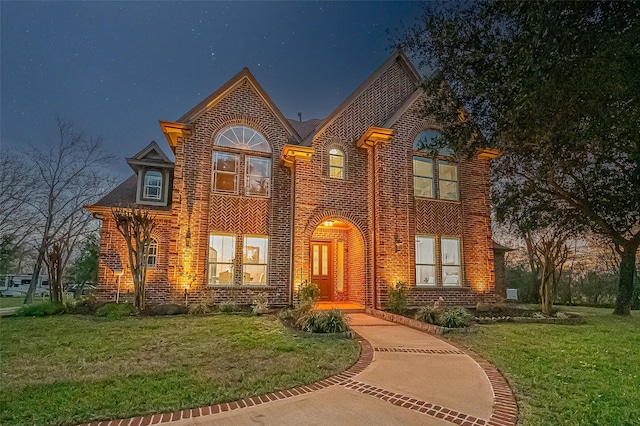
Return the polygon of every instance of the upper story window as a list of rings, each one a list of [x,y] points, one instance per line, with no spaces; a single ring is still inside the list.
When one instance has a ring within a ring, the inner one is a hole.
[[[458,186],[458,175],[457,164],[442,160],[438,160],[439,172],[439,194],[441,199],[452,200],[456,201],[459,199]]]
[[[271,153],[271,147],[264,137],[254,129],[244,126],[237,125],[228,127],[218,134],[215,141],[215,145],[219,146],[244,150],[257,151],[267,153]]]
[[[162,176],[161,172],[153,170],[145,172],[144,177],[143,198],[153,200],[161,200],[162,196]]]
[[[232,194],[240,194],[251,196],[269,197],[271,184],[271,156],[266,154],[271,154],[271,148],[268,142],[259,132],[246,126],[234,125],[224,129],[216,136],[213,155],[212,176],[212,190],[219,193]],[[221,147],[226,149],[217,151],[215,147]],[[242,170],[244,170],[244,179],[241,179]],[[250,152],[255,152],[255,155],[250,155]]]
[[[414,195],[420,197],[433,198],[434,193],[433,178],[433,159],[414,156],[413,161],[414,189]]]
[[[156,267],[157,263],[158,247],[158,243],[156,239],[152,237],[148,248],[147,257],[147,266],[148,268],[152,268]]]
[[[344,153],[341,149],[335,148],[329,149],[329,176],[333,178],[344,179],[345,175],[345,157]]]
[[[434,130],[427,130],[418,134],[415,139],[413,145],[414,152],[413,163],[414,187],[414,195],[418,197],[433,198],[437,197],[444,200],[459,201],[458,168],[456,163],[450,161],[438,160],[437,176],[434,176],[433,160],[430,156],[429,149],[436,143],[437,139],[441,137],[440,133]],[[452,150],[448,148],[441,148],[438,155],[445,156],[449,156],[453,154]]]

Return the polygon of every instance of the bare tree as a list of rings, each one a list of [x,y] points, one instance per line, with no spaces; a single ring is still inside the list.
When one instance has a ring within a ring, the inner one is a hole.
[[[32,235],[35,222],[33,216],[25,206],[25,202],[29,194],[29,189],[33,187],[33,180],[30,176],[29,171],[19,154],[11,151],[0,154],[0,281],[14,266],[15,261],[25,250],[29,239]]]
[[[526,244],[531,270],[534,272],[541,301],[541,309],[543,313],[549,315],[552,313],[553,303],[557,285],[562,275],[563,269],[569,258],[571,251],[567,242],[569,238],[569,233],[564,230],[552,227],[536,231],[524,232],[523,237]]]
[[[148,252],[151,241],[151,235],[156,225],[156,220],[149,210],[141,207],[132,207],[130,208],[116,208],[112,209],[112,214],[115,221],[116,227],[125,240],[127,246],[129,265],[131,272],[134,285],[134,307],[139,311],[144,309],[145,305],[145,288]]]
[[[42,266],[48,251],[53,242],[63,238],[68,241],[64,244],[65,252],[70,253],[81,235],[87,230],[90,215],[83,209],[83,205],[89,204],[109,189],[113,180],[104,173],[104,168],[113,161],[113,157],[102,150],[102,139],[98,137],[88,137],[84,132],[76,130],[73,123],[56,116],[56,140],[48,148],[40,149],[33,147],[25,154],[32,166],[35,182],[25,203],[35,215],[38,221],[37,259],[35,263],[30,287],[24,302],[31,304]],[[66,268],[66,260],[61,266]],[[65,275],[62,269],[60,276]]]

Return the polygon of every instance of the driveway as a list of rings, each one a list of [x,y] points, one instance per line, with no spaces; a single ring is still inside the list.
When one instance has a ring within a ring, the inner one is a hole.
[[[159,424],[176,426],[199,425],[242,425],[246,424],[271,425],[413,425],[513,426],[517,419],[517,406],[507,382],[494,367],[474,354],[465,352],[440,338],[364,314],[349,314],[352,329],[361,336],[362,354],[357,364],[343,373],[313,384],[257,397],[179,412],[101,423],[105,426]]]

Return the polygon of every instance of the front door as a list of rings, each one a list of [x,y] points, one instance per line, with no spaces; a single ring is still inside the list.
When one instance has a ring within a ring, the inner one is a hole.
[[[317,284],[320,290],[320,301],[332,301],[333,281],[333,257],[332,242],[311,241],[311,282]]]

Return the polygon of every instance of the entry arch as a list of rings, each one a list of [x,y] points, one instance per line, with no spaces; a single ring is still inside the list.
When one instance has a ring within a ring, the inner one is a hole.
[[[315,214],[309,220],[306,226],[302,243],[304,248],[303,262],[307,267],[307,279],[321,286],[321,301],[354,302],[370,307],[372,291],[369,284],[369,251],[368,236],[362,222],[352,215],[346,212],[335,210],[330,210]],[[328,284],[323,271],[331,274]],[[331,261],[330,265],[322,264]]]

